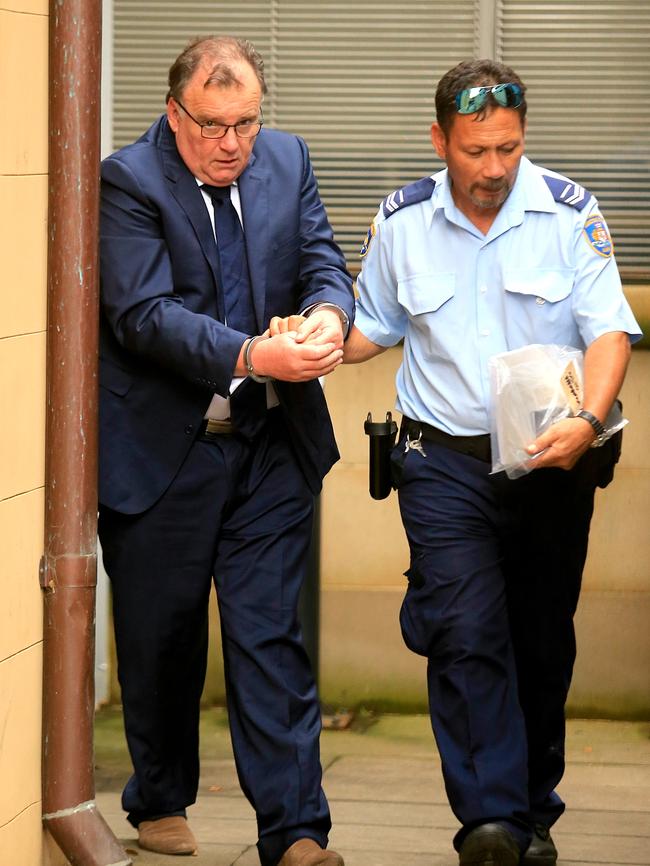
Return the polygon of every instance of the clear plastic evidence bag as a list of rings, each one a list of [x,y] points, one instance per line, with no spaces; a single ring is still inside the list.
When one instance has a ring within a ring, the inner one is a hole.
[[[491,418],[492,472],[506,471],[509,478],[516,478],[529,472],[535,467],[535,459],[524,449],[554,423],[579,411],[583,401],[583,352],[571,346],[531,344],[522,348],[493,356],[488,360],[492,407]],[[620,405],[615,403],[605,422],[605,435],[599,439],[599,445],[628,423],[621,415]]]

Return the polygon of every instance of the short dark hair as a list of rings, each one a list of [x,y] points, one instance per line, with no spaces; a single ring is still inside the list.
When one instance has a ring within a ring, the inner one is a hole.
[[[183,92],[189,81],[202,63],[212,64],[211,71],[203,86],[215,85],[225,87],[241,84],[233,68],[233,61],[245,61],[251,66],[260,84],[262,95],[267,92],[264,76],[264,61],[250,41],[230,36],[208,36],[194,38],[176,59],[170,68],[168,78],[169,89],[166,98],[167,103],[171,97],[177,100],[182,98]]]
[[[462,61],[446,73],[440,80],[436,90],[435,101],[437,121],[447,137],[458,109],[455,100],[458,93],[467,88],[478,86],[488,86],[504,83],[517,83],[522,91],[522,103],[514,110],[519,113],[522,127],[526,116],[527,108],[525,97],[526,87],[515,71],[510,66],[488,59]],[[484,107],[475,114],[477,120],[482,120],[492,107],[499,106],[491,93]]]

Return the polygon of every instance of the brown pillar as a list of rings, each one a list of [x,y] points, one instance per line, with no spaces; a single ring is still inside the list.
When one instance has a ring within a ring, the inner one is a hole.
[[[73,866],[117,866],[131,862],[94,805],[93,755],[95,594],[96,590],[97,437],[98,222],[101,30],[101,0],[51,0],[49,10],[49,179],[48,320],[45,537],[40,577],[44,593],[43,822]]]

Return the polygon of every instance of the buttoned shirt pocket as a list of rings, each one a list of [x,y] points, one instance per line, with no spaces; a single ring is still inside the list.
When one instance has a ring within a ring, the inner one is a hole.
[[[504,270],[504,284],[506,300],[506,318],[509,333],[520,343],[567,343],[571,345],[575,342],[576,336],[575,324],[572,309],[572,292],[575,274],[574,268],[518,268]]]
[[[410,275],[398,280],[397,298],[400,304],[413,317],[436,312],[455,295],[455,274],[451,272],[430,272]]]
[[[545,303],[557,303],[567,298],[572,290],[575,272],[572,268],[556,269],[504,269],[504,282],[506,291],[525,296],[531,296],[536,304],[541,307]]]

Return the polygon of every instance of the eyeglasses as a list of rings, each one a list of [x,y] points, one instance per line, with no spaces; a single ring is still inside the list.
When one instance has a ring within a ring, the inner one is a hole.
[[[491,86],[480,86],[462,90],[455,97],[456,106],[459,114],[471,114],[480,111],[485,105],[491,94],[495,100],[501,107],[517,108],[522,104],[523,98],[522,88],[516,83],[504,83]]]
[[[260,108],[260,119],[255,121],[243,121],[236,124],[230,125],[219,124],[213,121],[202,123],[195,119],[178,99],[174,98],[175,101],[190,119],[200,127],[202,137],[210,139],[219,139],[225,137],[229,130],[233,129],[238,138],[248,139],[257,135],[260,131],[263,124],[263,116]]]

